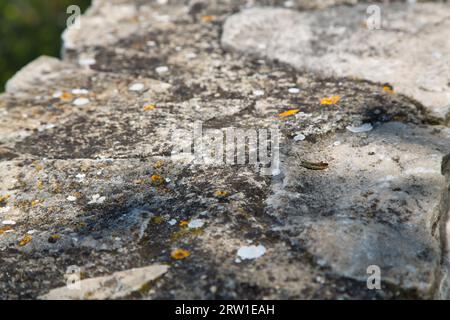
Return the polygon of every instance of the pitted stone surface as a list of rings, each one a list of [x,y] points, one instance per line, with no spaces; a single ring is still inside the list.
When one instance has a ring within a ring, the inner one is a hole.
[[[235,12],[265,5],[295,16],[301,14],[279,8],[315,9],[349,1],[263,1],[256,3],[249,1],[150,2],[127,0],[97,0],[81,20],[81,29],[66,30],[63,60],[42,56],[19,72],[8,84],[6,93],[0,95],[0,292],[0,298],[37,298],[50,292],[58,294],[66,282],[68,266],[79,266],[85,279],[114,279],[121,272],[153,265],[170,265],[170,269],[148,285],[125,292],[120,298],[153,299],[341,298],[417,298],[446,297],[446,230],[449,167],[443,157],[450,153],[450,130],[443,125],[430,125],[428,112],[408,97],[383,91],[383,84],[333,76],[325,78],[272,61],[230,53],[221,47],[222,26]],[[280,128],[281,173],[275,176],[260,175],[251,165],[200,165],[171,156],[174,149],[172,138],[175,128],[191,131],[198,120],[206,130],[232,127],[242,129]],[[367,266],[379,265],[382,277],[382,290],[367,290]],[[240,261],[238,254],[240,247],[264,245],[265,253],[256,259]],[[365,123],[374,127],[370,132],[352,133],[346,127],[357,127]],[[107,294],[111,289],[95,280],[96,293]],[[188,250],[189,256],[178,260],[171,254],[178,249]],[[336,104],[321,104],[321,98],[340,96]],[[423,23],[439,22],[444,10],[430,20],[426,14]],[[327,170],[310,170],[321,161],[328,163]],[[201,219],[201,228],[188,228],[190,220]],[[295,115],[281,117],[282,112],[299,109]],[[249,30],[242,26],[243,35]]]
[[[450,109],[450,86],[449,82],[450,66],[450,8],[449,4],[425,3],[412,5],[406,4],[396,4],[380,6],[381,29],[370,30],[367,21],[371,21],[367,12],[368,5],[362,5],[330,8],[324,11],[308,12],[298,12],[286,9],[260,8],[246,10],[231,17],[225,22],[222,42],[224,46],[241,52],[286,62],[301,70],[306,70],[316,72],[324,76],[355,77],[381,83],[390,83],[397,92],[412,97],[428,108],[434,118],[444,119],[448,116]]]

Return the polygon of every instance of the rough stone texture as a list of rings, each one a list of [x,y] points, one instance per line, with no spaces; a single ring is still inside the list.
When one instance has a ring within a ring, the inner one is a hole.
[[[369,16],[366,12],[368,5],[337,7],[315,12],[298,12],[286,9],[260,8],[246,10],[231,17],[225,22],[222,42],[225,47],[288,63],[301,70],[313,71],[328,77],[355,77],[381,83],[390,83],[398,93],[408,95],[427,107],[433,117],[444,119],[449,116],[450,104],[450,4],[425,3],[412,5],[402,4],[380,5],[382,23],[380,31],[368,29],[366,22]]]
[[[36,298],[64,285],[67,266],[78,265],[85,279],[107,276],[123,271],[161,263],[172,266],[163,276],[125,298],[147,299],[264,298],[446,298],[447,286],[446,226],[448,206],[448,163],[442,159],[450,153],[450,131],[443,123],[431,125],[428,111],[406,96],[384,92],[381,84],[350,78],[324,77],[281,64],[223,50],[221,43],[223,24],[233,13],[259,4],[244,1],[170,2],[164,5],[155,2],[124,0],[95,1],[82,20],[82,28],[65,31],[63,60],[42,57],[27,66],[8,82],[6,93],[0,96],[0,219],[16,221],[16,225],[0,226],[0,299]],[[173,158],[172,131],[177,128],[191,130],[195,121],[202,121],[204,128],[280,128],[281,174],[266,177],[247,165],[198,165]],[[263,256],[253,260],[237,261],[238,249],[249,244],[267,248]],[[381,267],[382,290],[368,290],[366,268],[373,264]],[[350,133],[345,127],[370,122],[375,129],[365,133]],[[326,170],[309,170],[304,161],[329,163]],[[190,229],[182,222],[200,218],[206,223],[199,229]],[[342,97],[336,105],[321,105],[319,99],[336,95]],[[171,257],[172,251],[182,248],[191,254],[180,261]],[[318,8],[320,2],[298,1],[296,8]],[[290,109],[301,109],[295,116],[279,117],[280,113]],[[130,85],[144,83],[143,91],[129,91]],[[89,98],[87,105],[74,105],[77,98]],[[263,5],[284,6],[284,2],[264,1]],[[299,132],[305,135],[305,141],[293,140]],[[163,65],[169,69],[163,74],[155,70]],[[226,191],[226,196],[218,196],[217,191]],[[295,87],[300,93],[288,92]]]

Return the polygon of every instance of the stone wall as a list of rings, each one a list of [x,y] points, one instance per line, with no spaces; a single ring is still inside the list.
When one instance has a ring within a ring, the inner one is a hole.
[[[9,82],[0,100],[0,298],[122,298],[215,299],[219,298],[334,299],[447,298],[447,236],[450,138],[448,126],[450,49],[449,39],[450,7],[448,3],[392,4],[381,6],[385,23],[381,30],[369,30],[365,24],[367,5],[349,1],[186,1],[96,0],[81,20],[81,28],[72,27],[64,32],[62,59],[41,56],[17,73]],[[198,163],[189,155],[175,154],[174,131],[192,132],[195,122],[216,133],[231,127],[248,130],[279,129],[279,151],[272,144],[271,155],[279,154],[279,169],[268,175],[251,165]],[[381,271],[381,289],[367,289],[372,265]],[[65,286],[69,269],[83,279],[76,289]]]

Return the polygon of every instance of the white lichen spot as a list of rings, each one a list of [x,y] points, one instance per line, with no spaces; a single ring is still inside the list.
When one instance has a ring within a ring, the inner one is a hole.
[[[75,176],[78,181],[80,182],[84,181],[84,180],[86,176],[86,174],[82,174],[80,173]]]
[[[285,1],[283,4],[284,7],[289,8],[295,7],[294,6],[294,1]]]
[[[78,199],[74,196],[68,196],[66,199],[71,202],[73,202],[77,200]]]
[[[53,124],[47,124],[40,126],[38,129],[39,132],[43,132],[43,131],[51,129],[55,127],[55,125]]]
[[[63,94],[63,92],[59,90],[57,92],[56,90],[52,96],[54,98],[60,98]]]
[[[90,66],[96,64],[96,62],[95,58],[87,56],[81,56],[78,60],[78,64],[81,66]]]
[[[244,260],[246,259],[253,260],[251,259],[256,259],[264,255],[266,251],[266,249],[263,245],[259,245],[257,246],[254,245],[250,246],[244,246],[239,249],[237,253],[238,257]]]
[[[105,196],[101,196],[98,194],[96,194],[92,196],[92,200],[87,203],[90,204],[102,204],[106,199],[106,197]]]
[[[289,93],[293,94],[297,94],[301,91],[300,90],[299,88],[289,88],[288,91]]]
[[[264,95],[264,91],[262,90],[254,90],[253,93],[254,96],[262,96]]]
[[[142,91],[144,88],[144,84],[142,83],[136,83],[132,84],[129,88],[130,91]]]
[[[8,212],[11,208],[12,207],[6,206],[5,207],[1,207],[0,210],[0,214],[3,214]]]
[[[1,224],[6,225],[16,225],[16,222],[12,220],[5,220],[1,222],[3,223]]]
[[[201,219],[194,219],[189,222],[188,227],[191,229],[195,229],[202,228],[204,226],[205,222]]]
[[[32,235],[36,233],[38,231],[33,229],[28,231],[27,230],[27,234]]]
[[[71,90],[72,94],[77,95],[85,95],[89,93],[90,92],[86,89],[76,88],[77,89],[73,89],[72,92]]]
[[[169,70],[170,69],[166,66],[160,66],[155,69],[155,70],[158,74],[167,73]]]
[[[192,60],[190,59],[195,59],[197,56],[197,54],[195,53],[187,53],[186,56],[187,59]]]
[[[350,125],[346,127],[347,130],[353,133],[359,133],[371,131],[373,128],[373,126],[369,123],[365,123],[360,126],[357,127],[353,126]]]
[[[172,219],[168,221],[168,224],[172,226],[176,225],[177,224],[177,220],[176,219]]]
[[[78,98],[74,100],[73,103],[76,106],[81,106],[89,104],[90,100],[87,98]]]

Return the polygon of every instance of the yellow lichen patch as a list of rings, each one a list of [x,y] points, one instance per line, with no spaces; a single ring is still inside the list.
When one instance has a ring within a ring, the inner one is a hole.
[[[164,166],[164,161],[160,160],[159,160],[155,163],[154,167],[156,168],[160,168]]]
[[[41,200],[37,199],[32,201],[31,200],[31,205],[34,206],[39,205],[37,204],[41,203]]]
[[[185,220],[181,220],[183,221],[180,221],[179,225],[182,227],[187,227],[189,223],[189,222]]]
[[[36,186],[38,190],[42,190],[44,186],[42,181],[38,180],[40,181],[38,181]]]
[[[3,204],[7,202],[7,201],[10,197],[10,195],[6,195],[4,196],[0,196],[0,204]]]
[[[151,179],[152,183],[157,184],[162,184],[164,182],[164,178],[161,176],[157,174],[155,174],[151,176]]]
[[[42,171],[44,169],[43,165],[36,163],[34,166],[36,171]]]
[[[171,257],[176,260],[181,260],[186,258],[190,256],[190,252],[188,250],[182,249],[177,249],[173,251],[172,250]]]
[[[0,235],[1,235],[8,231],[12,230],[13,229],[9,226],[3,226],[5,227],[1,227],[0,230]]]
[[[48,242],[53,243],[55,243],[62,237],[58,234],[54,234],[50,236],[48,240]]]
[[[326,97],[321,99],[320,102],[322,105],[333,105],[337,103],[341,100],[341,97],[339,96],[333,96],[329,97]]]
[[[206,16],[202,16],[202,18],[201,18],[203,22],[208,23],[214,21],[215,17],[216,16],[210,15],[204,15]]]
[[[383,87],[383,91],[387,93],[392,94],[394,93],[394,90],[392,86],[388,85],[384,85]]]
[[[144,111],[148,111],[156,109],[156,106],[154,105],[148,104],[144,106],[143,109]]]
[[[156,224],[161,224],[164,220],[164,218],[160,216],[155,216],[152,218],[152,222]]]
[[[19,246],[24,246],[28,244],[32,239],[32,236],[27,234],[27,235],[24,236],[19,242]]]
[[[299,112],[299,109],[290,109],[292,110],[288,110],[283,112],[278,115],[281,117],[287,117],[293,115],[294,115]]]
[[[227,196],[228,196],[229,193],[227,191],[219,190],[215,192],[214,195],[219,198],[223,198]]]

